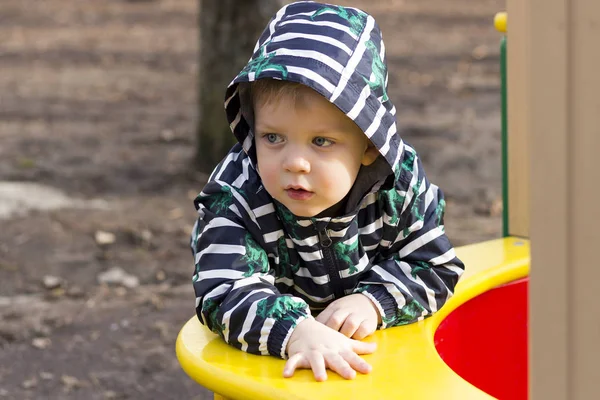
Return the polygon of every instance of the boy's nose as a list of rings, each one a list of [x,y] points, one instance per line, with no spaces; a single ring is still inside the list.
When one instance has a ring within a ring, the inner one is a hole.
[[[283,166],[284,169],[289,172],[300,173],[309,173],[311,168],[310,163],[302,154],[296,153],[292,153],[290,152],[284,157]]]

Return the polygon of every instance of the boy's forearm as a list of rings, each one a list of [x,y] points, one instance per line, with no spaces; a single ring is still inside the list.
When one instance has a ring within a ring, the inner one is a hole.
[[[452,295],[457,281],[463,269],[461,262],[456,259],[460,266],[452,264],[424,267],[424,262],[412,265],[408,262],[390,259],[373,266],[356,288],[354,293],[361,293],[371,299],[382,314],[381,329],[391,326],[401,325],[411,323],[427,317],[438,311]]]
[[[464,265],[456,256],[453,247],[445,233],[444,221],[445,203],[443,192],[435,185],[428,181],[421,162],[414,150],[409,149],[405,155],[405,180],[402,188],[398,187],[405,195],[402,202],[401,212],[394,230],[395,240],[383,251],[382,260],[372,267],[364,284],[359,284],[357,290],[364,290],[378,301],[385,312],[382,327],[410,323],[431,315],[441,308],[453,293],[456,284],[464,269]]]
[[[206,323],[211,330],[219,335],[230,345],[243,351],[255,354],[268,355],[285,358],[285,346],[297,324],[307,318],[311,318],[307,303],[298,298],[279,294],[276,289],[265,283],[245,286],[238,281],[237,287],[222,295],[209,298],[200,297],[196,311],[201,320]]]

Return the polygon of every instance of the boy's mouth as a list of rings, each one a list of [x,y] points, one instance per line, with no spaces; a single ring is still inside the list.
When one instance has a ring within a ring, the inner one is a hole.
[[[301,187],[297,186],[290,186],[285,189],[285,191],[290,198],[294,200],[308,200],[311,196],[312,198],[313,193]]]

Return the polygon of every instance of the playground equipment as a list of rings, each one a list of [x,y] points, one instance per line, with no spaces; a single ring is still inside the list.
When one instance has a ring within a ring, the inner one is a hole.
[[[503,221],[504,238],[456,248],[457,254],[464,262],[467,268],[452,297],[442,309],[426,320],[409,325],[378,331],[366,340],[378,342],[378,351],[364,357],[373,367],[373,373],[366,375],[358,375],[354,381],[347,381],[330,372],[328,383],[315,382],[310,370],[297,371],[293,379],[282,378],[284,360],[248,354],[230,347],[193,317],[183,327],[177,340],[176,349],[181,366],[193,380],[215,392],[215,399],[383,399],[399,398],[439,399],[443,398],[478,399],[526,399],[528,394],[527,377],[527,294],[530,258],[529,240],[511,235],[509,199],[510,191],[506,104],[506,38],[501,42],[502,85],[503,169],[505,178],[503,186],[505,210]],[[502,13],[495,18],[496,27],[501,31],[506,31],[506,14]]]
[[[526,374],[515,377],[515,367],[525,373],[523,345],[513,346],[509,339],[516,334],[524,337],[523,319],[504,306],[516,290],[521,296],[510,300],[510,305],[523,308],[524,289],[504,285],[526,277],[529,269],[529,245],[527,240],[510,237],[457,248],[457,252],[468,268],[456,289],[455,294],[441,310],[425,321],[377,332],[367,340],[378,342],[378,349],[374,354],[363,357],[373,366],[373,373],[366,375],[358,375],[354,381],[347,381],[331,372],[325,384],[315,381],[310,370],[297,371],[293,379],[282,378],[284,360],[248,354],[232,348],[198,322],[196,317],[191,318],[181,330],[176,346],[180,364],[192,379],[216,393],[215,398],[280,400],[285,399],[390,399],[394,398],[423,399],[459,398],[464,399],[492,399],[496,396],[507,394],[509,399],[527,399]],[[471,342],[464,348],[457,349],[455,345],[464,345],[463,341],[480,335],[484,337],[491,332],[497,333],[490,340],[509,334],[503,344],[483,341]],[[486,307],[502,311],[490,318]],[[495,358],[483,359],[488,354],[494,354]],[[512,321],[511,325],[498,323]],[[520,331],[510,332],[515,327]],[[480,384],[481,390],[473,384]]]

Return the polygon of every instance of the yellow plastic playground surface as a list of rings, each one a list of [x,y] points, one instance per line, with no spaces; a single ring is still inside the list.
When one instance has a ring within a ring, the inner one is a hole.
[[[493,398],[459,376],[442,360],[434,345],[434,335],[439,325],[451,312],[471,299],[498,286],[527,276],[529,271],[529,242],[524,239],[509,237],[456,248],[457,254],[466,265],[466,271],[456,288],[455,294],[440,311],[428,319],[414,324],[378,331],[366,340],[377,342],[378,348],[375,354],[363,356],[374,368],[369,375],[358,375],[354,381],[347,381],[331,372],[326,383],[315,382],[310,370],[297,371],[293,378],[283,378],[282,374],[285,361],[271,357],[251,355],[230,347],[219,337],[200,324],[196,317],[191,318],[182,329],[177,340],[176,349],[178,358],[184,371],[195,381],[218,394],[214,398],[249,399],[384,399],[394,398],[415,399],[489,399]]]

